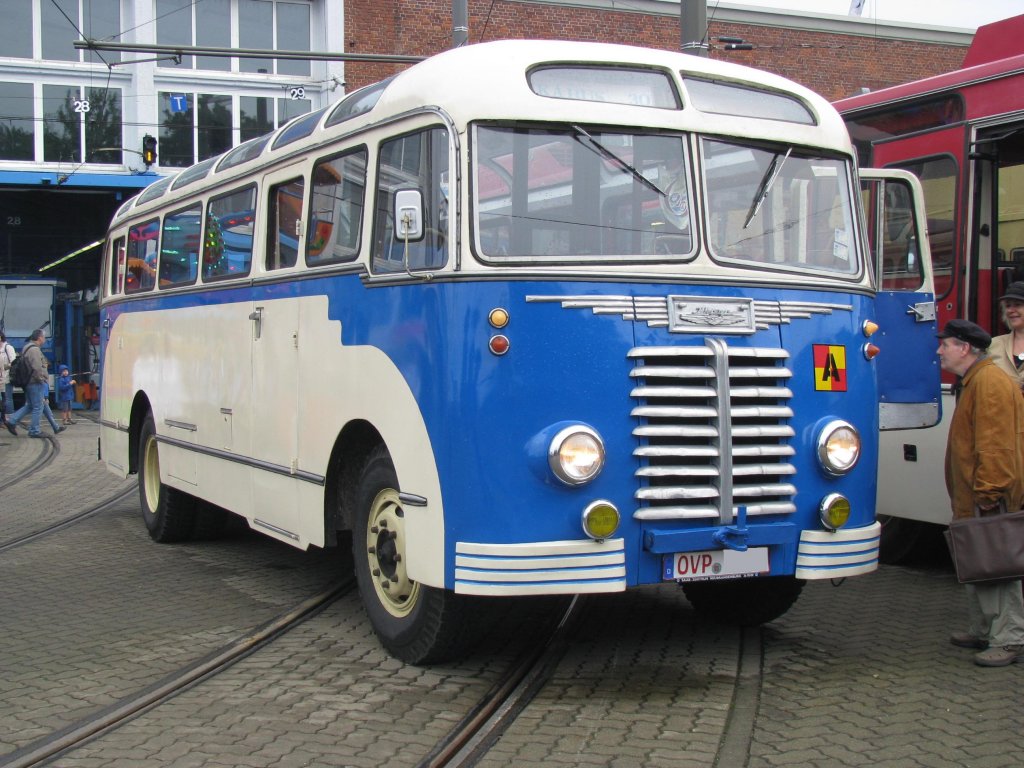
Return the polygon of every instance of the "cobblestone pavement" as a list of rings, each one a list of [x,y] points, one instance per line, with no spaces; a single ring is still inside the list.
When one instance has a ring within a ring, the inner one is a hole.
[[[483,766],[680,766],[829,768],[833,766],[1010,768],[1021,765],[1024,751],[1024,665],[985,670],[945,640],[965,617],[963,593],[947,567],[889,568],[841,584],[810,583],[790,613],[759,631],[697,623],[680,590],[669,584],[589,600],[554,675],[479,765]],[[329,582],[345,567],[338,552],[301,552],[251,533],[216,542],[159,547],[148,540],[134,495],[89,520],[0,553],[0,767],[6,754],[122,697],[238,636]],[[396,663],[379,648],[353,593],[235,665],[54,761],[70,768],[109,766],[415,766],[437,741],[484,693],[515,654],[514,637],[531,626],[501,626],[463,663],[421,669]],[[96,462],[96,425],[82,421],[60,436],[60,455],[36,476],[0,493],[0,543],[130,488]],[[0,441],[0,478],[36,459],[39,441],[4,436]]]

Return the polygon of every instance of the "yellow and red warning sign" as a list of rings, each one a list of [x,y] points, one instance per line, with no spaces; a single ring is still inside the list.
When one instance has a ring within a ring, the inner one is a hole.
[[[845,346],[841,345],[813,344],[813,352],[815,389],[821,391],[847,391],[847,377],[846,354]]]

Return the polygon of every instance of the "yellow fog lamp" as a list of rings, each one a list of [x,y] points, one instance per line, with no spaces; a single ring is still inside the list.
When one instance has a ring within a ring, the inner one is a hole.
[[[834,531],[846,524],[849,519],[851,508],[849,500],[841,494],[835,493],[830,493],[823,498],[819,506],[819,516],[824,527],[830,531]]]
[[[582,516],[582,523],[584,531],[590,538],[600,541],[607,539],[614,534],[620,524],[620,515],[618,510],[611,502],[604,500],[597,500],[588,505],[584,510]]]

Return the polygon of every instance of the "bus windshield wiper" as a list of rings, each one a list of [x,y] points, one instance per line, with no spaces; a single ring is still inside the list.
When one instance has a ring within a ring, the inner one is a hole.
[[[782,167],[792,152],[791,146],[784,155],[776,153],[773,158],[760,182],[758,190],[753,199],[747,216],[743,225],[743,229],[747,228],[760,209],[778,175],[781,171]]]
[[[668,197],[666,193],[659,187],[644,176],[639,170],[602,144],[580,126],[571,124],[572,129],[577,133],[576,140],[582,142],[579,137],[581,135],[586,138],[590,145],[601,155],[615,164],[622,170],[628,173],[637,181],[662,197]]]

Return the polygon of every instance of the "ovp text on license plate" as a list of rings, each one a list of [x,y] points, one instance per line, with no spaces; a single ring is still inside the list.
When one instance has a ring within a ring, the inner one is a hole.
[[[769,572],[768,547],[749,548],[743,552],[732,550],[713,550],[679,553],[663,556],[663,579],[668,580],[686,581],[693,580],[705,580],[743,576],[763,575]]]

